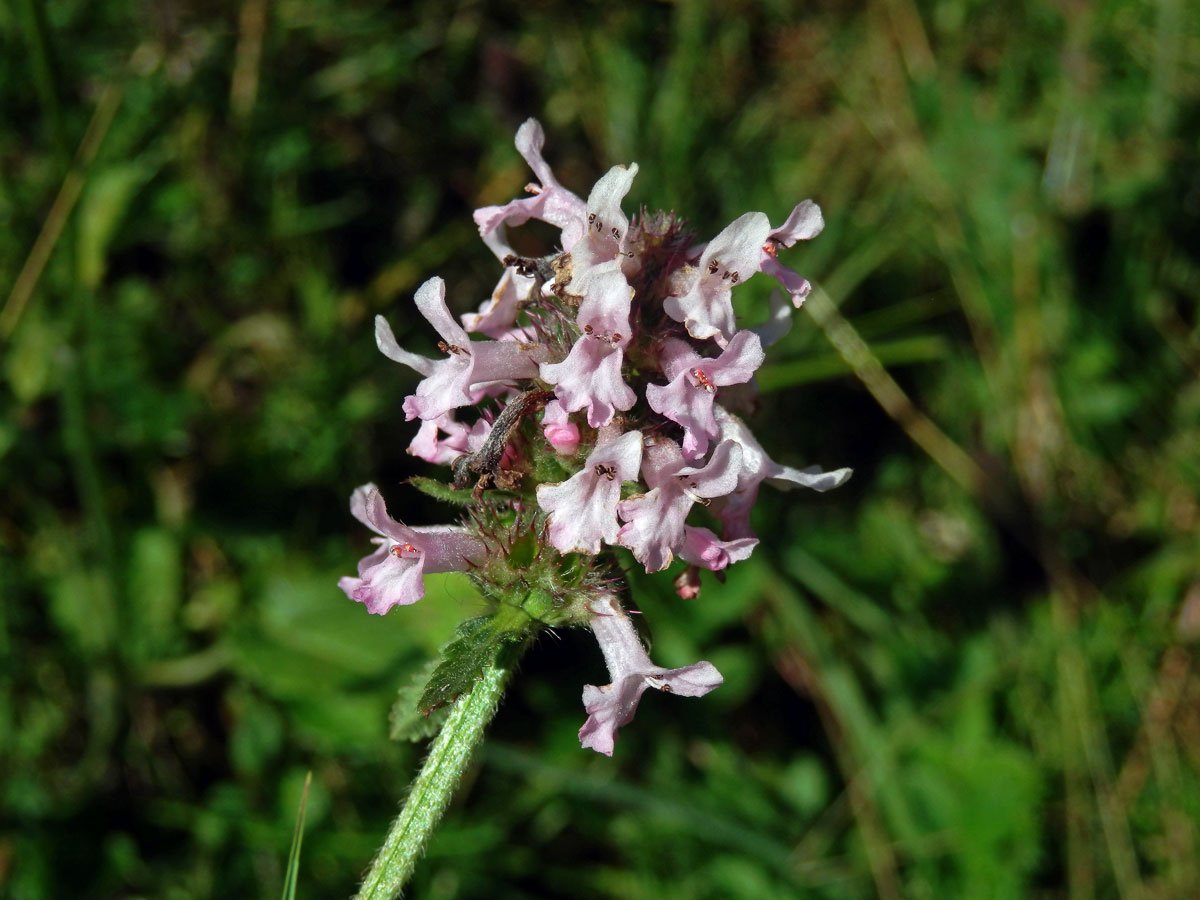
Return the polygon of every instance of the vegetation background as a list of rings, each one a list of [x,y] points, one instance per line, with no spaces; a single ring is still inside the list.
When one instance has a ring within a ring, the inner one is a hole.
[[[371,316],[385,312],[411,348],[432,343],[410,300],[421,280],[441,273],[460,312],[485,299],[500,269],[475,234],[471,209],[518,195],[529,176],[511,144],[518,123],[539,116],[559,179],[580,193],[613,163],[640,162],[632,203],[679,210],[706,237],[747,209],[778,220],[809,195],[825,209],[826,232],[785,259],[821,285],[762,374],[761,440],[782,462],[855,467],[855,479],[832,495],[764,494],[756,517],[764,544],[694,603],[674,598],[669,577],[632,579],[664,663],[713,659],[728,682],[702,702],[650,696],[611,760],[578,748],[581,686],[605,674],[590,635],[566,633],[531,652],[409,894],[419,898],[1190,898],[1200,895],[1200,124],[1200,7],[1183,0],[991,3],[968,0],[614,3],[269,0],[5,0],[0,14],[0,716],[0,895],[16,899],[278,897],[305,772],[314,772],[297,897],[350,895],[396,808],[423,749],[387,740],[394,691],[472,609],[471,586],[456,577],[433,579],[423,603],[374,619],[334,587],[367,546],[346,505],[352,487],[372,479],[410,497],[409,523],[444,522],[451,512],[397,485],[424,467],[403,454],[412,431],[399,409],[415,378],[374,351]],[[748,320],[766,305],[758,278],[738,293]]]

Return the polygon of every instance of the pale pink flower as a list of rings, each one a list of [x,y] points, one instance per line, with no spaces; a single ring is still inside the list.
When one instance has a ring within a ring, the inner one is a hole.
[[[842,468],[828,472],[815,465],[800,470],[777,463],[770,458],[741,419],[717,405],[714,411],[719,424],[722,441],[736,442],[742,449],[736,489],[723,498],[717,511],[723,525],[724,536],[729,539],[754,537],[750,525],[750,512],[757,497],[759,486],[765,479],[784,490],[799,486],[822,492],[838,487],[847,481],[853,472],[851,468]]]
[[[755,332],[748,330],[736,334],[717,358],[707,358],[699,355],[684,341],[670,339],[665,343],[661,356],[663,371],[670,382],[664,386],[651,384],[646,387],[646,400],[653,410],[682,426],[684,430],[683,453],[690,460],[706,455],[710,441],[717,438],[719,431],[712,411],[718,387],[748,382],[765,358],[760,339]]]
[[[540,182],[527,188],[533,196],[514,200],[502,206],[485,207],[475,211],[474,218],[483,239],[501,261],[513,253],[506,240],[505,226],[519,226],[532,218],[546,222],[560,229],[562,249],[568,252],[583,234],[586,226],[586,206],[580,198],[559,184],[542,155],[545,135],[540,124],[531,117],[518,128],[515,143],[518,150]]]
[[[629,312],[634,292],[615,263],[591,270],[588,277],[589,291],[580,306],[577,322],[582,332],[565,360],[553,364],[543,363],[540,368],[541,378],[555,386],[555,393],[565,410],[573,412],[586,408],[589,425],[598,428],[609,424],[616,412],[630,409],[636,401],[636,395],[622,378],[623,350],[630,340]]]
[[[622,481],[636,480],[642,453],[642,435],[636,431],[628,431],[615,438],[598,442],[581,470],[565,482],[542,484],[535,490],[539,506],[549,514],[549,541],[562,553],[576,552],[594,554],[600,552],[601,542],[614,543],[619,529],[616,513]]]
[[[721,540],[709,528],[685,526],[683,544],[678,549],[679,557],[694,566],[698,566],[713,571],[721,571],[729,565],[748,558],[759,542],[757,538],[747,537],[730,540]]]
[[[443,360],[432,360],[405,350],[399,346],[387,321],[381,316],[375,317],[377,347],[389,358],[412,368],[425,377],[418,385],[415,393],[406,398],[403,406],[407,419],[433,419],[455,408],[476,403],[484,392],[471,392],[473,387],[530,378],[537,375],[536,347],[513,341],[488,341],[472,342],[466,332],[451,316],[445,302],[445,285],[443,279],[435,277],[424,283],[415,294],[417,308],[443,339],[439,346],[448,356]]]
[[[611,682],[605,686],[584,685],[583,701],[588,717],[578,733],[582,746],[612,756],[618,729],[632,721],[642,694],[650,687],[669,693],[692,697],[703,696],[723,683],[723,677],[711,662],[703,661],[679,668],[669,669],[653,664],[640,640],[630,619],[615,597],[608,595],[592,601],[589,605],[594,615],[590,623],[605,659]]]
[[[630,548],[649,573],[669,567],[675,553],[683,547],[685,536],[685,519],[696,501],[708,506],[708,500],[727,494],[735,488],[740,468],[741,447],[734,441],[724,441],[717,446],[710,461],[701,468],[687,466],[679,446],[670,440],[660,439],[645,449],[642,472],[650,489],[647,493],[631,497],[618,505],[617,510],[624,523],[617,535],[617,543]]]
[[[776,257],[778,247],[791,248],[797,241],[812,239],[820,233],[824,226],[823,216],[819,207],[811,200],[804,200],[795,207],[784,224],[770,232],[763,246],[759,270],[777,279],[791,297],[793,305],[798,309],[811,291],[811,284],[792,269],[779,263]]]
[[[719,233],[704,249],[696,266],[682,270],[672,287],[673,295],[665,299],[663,308],[672,319],[683,323],[691,336],[698,339],[714,338],[720,346],[724,346],[737,330],[731,296],[733,286],[743,282],[759,270],[764,245],[771,230],[767,216],[760,212],[749,212],[738,218]]]
[[[490,430],[490,424],[481,418],[473,427],[456,421],[451,413],[446,413],[433,419],[424,420],[406,451],[410,454],[431,463],[440,465],[449,464],[458,457],[475,449],[471,446],[473,436],[476,444],[481,443]]]
[[[767,320],[749,329],[758,335],[764,348],[774,345],[789,333],[792,325],[792,307],[781,292],[777,289],[773,289],[769,295],[769,314]]]
[[[639,167],[635,163],[627,167],[616,165],[598,181],[589,195],[586,214],[587,230],[571,251],[572,276],[569,289],[585,298],[590,290],[587,281],[589,273],[598,267],[613,263],[627,277],[635,274],[640,265],[636,256],[627,250],[629,243],[629,220],[621,208],[621,202],[628,192]]]
[[[536,282],[534,278],[520,274],[514,267],[508,267],[504,271],[490,299],[481,305],[478,312],[461,315],[462,325],[467,332],[478,332],[495,339],[510,337],[517,318],[519,304],[528,299]]]
[[[701,591],[701,580],[697,565],[689,565],[675,578],[673,583],[677,594],[683,600],[693,600],[699,598]]]
[[[411,605],[424,596],[423,574],[463,571],[486,560],[487,548],[483,541],[460,528],[444,526],[409,528],[388,516],[383,498],[374,484],[366,484],[355,490],[351,498],[351,512],[358,520],[381,536],[372,540],[380,546],[373,552],[359,561],[357,577],[345,576],[337,584],[351,599],[364,603],[369,613],[382,615],[395,605]]]

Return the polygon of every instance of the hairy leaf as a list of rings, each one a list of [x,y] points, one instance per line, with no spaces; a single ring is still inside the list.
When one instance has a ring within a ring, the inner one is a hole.
[[[526,631],[499,628],[492,616],[481,616],[465,622],[456,629],[456,637],[442,650],[439,663],[429,679],[418,705],[422,713],[433,710],[452,701],[470,688],[486,667],[495,663],[500,653],[507,647],[523,640]]]

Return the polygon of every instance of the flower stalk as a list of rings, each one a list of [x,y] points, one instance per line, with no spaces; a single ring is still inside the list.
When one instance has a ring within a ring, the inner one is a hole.
[[[402,810],[390,828],[383,844],[356,896],[356,900],[390,900],[398,895],[411,875],[429,839],[449,804],[475,749],[482,740],[485,729],[495,714],[515,658],[485,668],[471,690],[456,701],[412,785]]]

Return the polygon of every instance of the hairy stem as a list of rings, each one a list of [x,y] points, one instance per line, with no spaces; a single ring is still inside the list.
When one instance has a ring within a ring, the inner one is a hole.
[[[481,741],[485,728],[494,715],[508,678],[510,667],[497,664],[486,668],[472,690],[457,700],[412,786],[401,813],[392,825],[381,849],[356,896],[357,900],[391,900],[398,895],[415,868],[416,863],[446,808],[469,762],[473,750]]]

